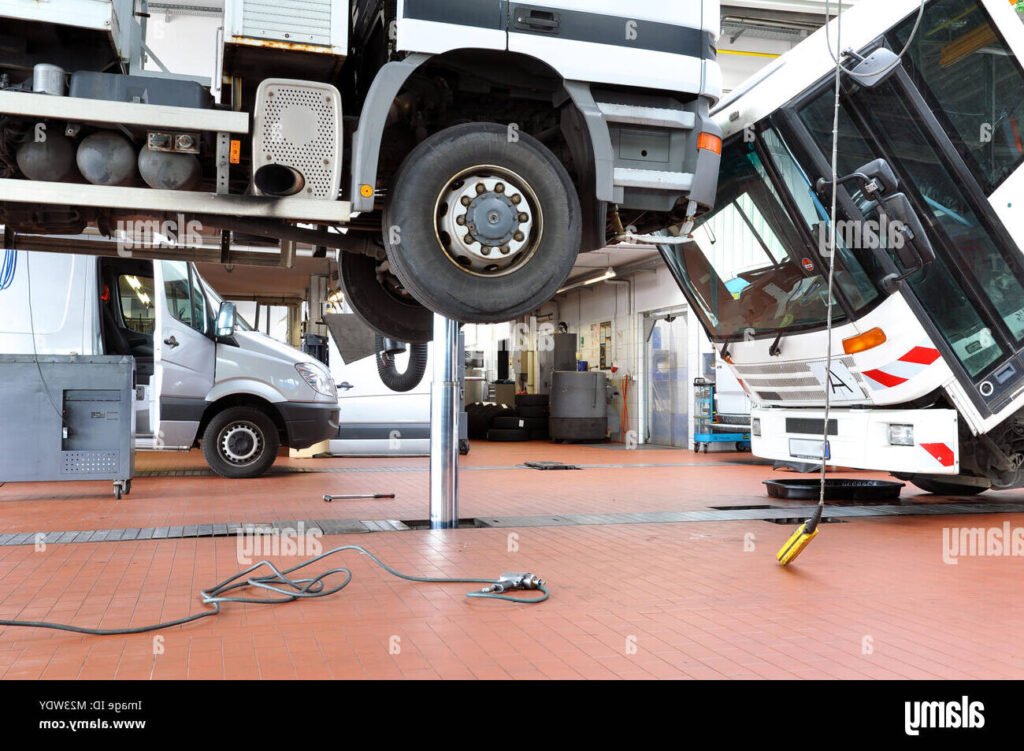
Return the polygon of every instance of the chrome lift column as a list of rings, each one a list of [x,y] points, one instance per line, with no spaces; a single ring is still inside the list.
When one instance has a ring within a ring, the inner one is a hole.
[[[431,393],[430,450],[430,529],[456,528],[458,521],[459,414],[461,410],[460,377],[460,334],[458,322],[435,314],[433,320],[433,367]]]

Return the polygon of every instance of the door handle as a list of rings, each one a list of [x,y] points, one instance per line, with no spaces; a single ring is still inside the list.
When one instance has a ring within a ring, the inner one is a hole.
[[[179,343],[173,335],[172,335],[164,340],[164,344],[172,348],[179,346]]]
[[[355,387],[345,380],[344,382],[336,385],[339,389],[347,391]]]
[[[536,31],[553,33],[558,31],[560,26],[560,19],[559,14],[548,11],[519,9],[516,14],[515,25],[518,28],[524,28]]]

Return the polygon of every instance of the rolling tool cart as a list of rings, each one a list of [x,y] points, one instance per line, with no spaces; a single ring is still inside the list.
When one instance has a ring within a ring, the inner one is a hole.
[[[694,416],[695,420],[694,451],[707,453],[709,445],[713,443],[724,444],[732,443],[739,452],[749,451],[751,446],[750,441],[749,417],[745,415],[730,415],[718,413],[715,382],[704,378],[696,378],[694,382]]]

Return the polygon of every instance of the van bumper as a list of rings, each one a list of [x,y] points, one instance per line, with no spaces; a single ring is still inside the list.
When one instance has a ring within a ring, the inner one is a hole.
[[[306,448],[320,442],[338,436],[340,409],[338,403],[306,403],[284,402],[276,404],[285,424],[289,447],[296,449]]]

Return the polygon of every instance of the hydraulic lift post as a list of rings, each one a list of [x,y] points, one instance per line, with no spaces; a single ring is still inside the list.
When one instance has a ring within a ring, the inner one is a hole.
[[[457,527],[458,513],[459,414],[461,410],[460,356],[461,352],[459,322],[435,314],[433,320],[433,367],[431,393],[430,438],[430,529],[447,529]]]

